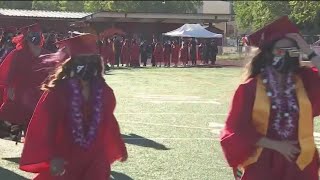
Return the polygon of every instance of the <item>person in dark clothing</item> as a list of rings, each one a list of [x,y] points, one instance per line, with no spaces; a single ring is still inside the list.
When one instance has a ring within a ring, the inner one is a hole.
[[[12,39],[14,35],[13,33],[5,32],[4,32],[0,43],[2,46],[0,50],[0,64],[4,59],[13,49],[15,49],[15,45],[12,43]]]
[[[46,39],[45,41],[44,48],[45,49],[49,51],[50,53],[54,53],[57,52],[58,49],[54,43],[56,42],[56,39],[55,34],[49,34]]]
[[[157,42],[156,39],[153,39],[153,42],[151,44],[151,53],[152,51],[151,56],[151,62],[153,67],[157,66],[156,65],[154,54],[153,51],[154,53],[155,47]]]
[[[208,64],[209,63],[209,59],[211,55],[211,48],[212,50],[210,40],[208,40],[205,42],[204,53],[203,51],[204,57],[204,64]]]
[[[197,42],[196,44],[195,38],[192,38],[192,39],[189,44],[190,46],[190,58],[192,62],[192,65],[196,65],[196,48]]]
[[[164,66],[166,67],[170,67],[170,57],[172,52],[171,47],[171,43],[167,40],[164,44],[164,50],[163,48],[164,56]]]
[[[121,53],[122,45],[118,37],[114,37],[114,43],[115,59],[115,64],[119,67]]]
[[[142,62],[144,67],[145,65],[146,67],[148,55],[148,48],[147,41],[144,40],[140,45],[141,63]]]
[[[201,61],[201,63],[203,63],[204,57],[203,56],[204,46],[205,46],[203,42],[201,40],[201,44],[200,42],[198,50],[198,55],[197,59]]]
[[[211,42],[211,56],[210,61],[211,59],[211,64],[214,65],[216,61],[216,57],[218,53],[218,49],[217,44],[214,40]]]

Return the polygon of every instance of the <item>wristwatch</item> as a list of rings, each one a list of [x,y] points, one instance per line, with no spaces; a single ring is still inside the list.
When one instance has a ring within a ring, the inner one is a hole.
[[[308,55],[308,58],[310,61],[313,57],[318,56],[313,50],[312,53]]]

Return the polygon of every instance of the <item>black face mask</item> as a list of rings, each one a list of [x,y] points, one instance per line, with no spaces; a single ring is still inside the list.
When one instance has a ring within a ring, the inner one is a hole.
[[[30,32],[27,36],[27,40],[33,44],[37,46],[40,45],[41,41],[41,33],[37,32]]]
[[[75,76],[85,81],[89,81],[96,77],[97,75],[97,65],[94,63],[85,63],[81,64],[76,64],[73,69],[74,73],[75,71]]]
[[[288,53],[288,52],[284,55],[286,56],[274,56],[271,64],[274,68],[275,69],[279,72],[284,74],[295,71],[299,66],[299,57],[290,57]]]

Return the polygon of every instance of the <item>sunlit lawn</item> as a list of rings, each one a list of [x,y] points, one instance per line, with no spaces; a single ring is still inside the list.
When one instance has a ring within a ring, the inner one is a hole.
[[[127,143],[129,158],[126,163],[116,163],[113,167],[113,178],[120,180],[195,180],[232,180],[232,175],[223,158],[220,146],[217,140],[219,127],[213,133],[209,123],[223,123],[225,119],[234,90],[240,81],[242,70],[238,68],[141,68],[137,69],[119,69],[111,71],[106,77],[108,84],[113,88],[117,98],[116,116],[119,122],[124,137]],[[22,147],[21,143],[17,146],[11,142],[0,140],[0,180],[17,180],[34,177],[17,169],[17,163]],[[320,127],[318,122],[316,130]]]

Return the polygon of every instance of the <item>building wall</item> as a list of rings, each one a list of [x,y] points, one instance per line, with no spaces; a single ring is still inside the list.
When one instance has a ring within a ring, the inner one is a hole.
[[[202,6],[198,9],[198,13],[211,14],[231,14],[232,12],[231,4],[230,2],[222,1],[203,1],[203,6]]]
[[[43,31],[45,32],[49,31],[64,32],[68,32],[68,30],[72,29],[69,27],[69,23],[75,20],[61,19],[55,19],[41,18],[43,19],[37,18],[30,18],[12,17],[0,17],[0,28],[3,27],[7,27],[12,26],[18,28],[19,28],[30,25],[35,23],[39,23],[42,28]]]
[[[198,9],[198,13],[211,14],[233,14],[232,4],[230,2],[222,1],[203,1],[203,5]],[[224,31],[224,34],[228,37],[233,36],[236,34],[236,30],[234,24],[229,22],[227,24],[224,22],[222,23],[218,23],[214,24],[214,26]]]

